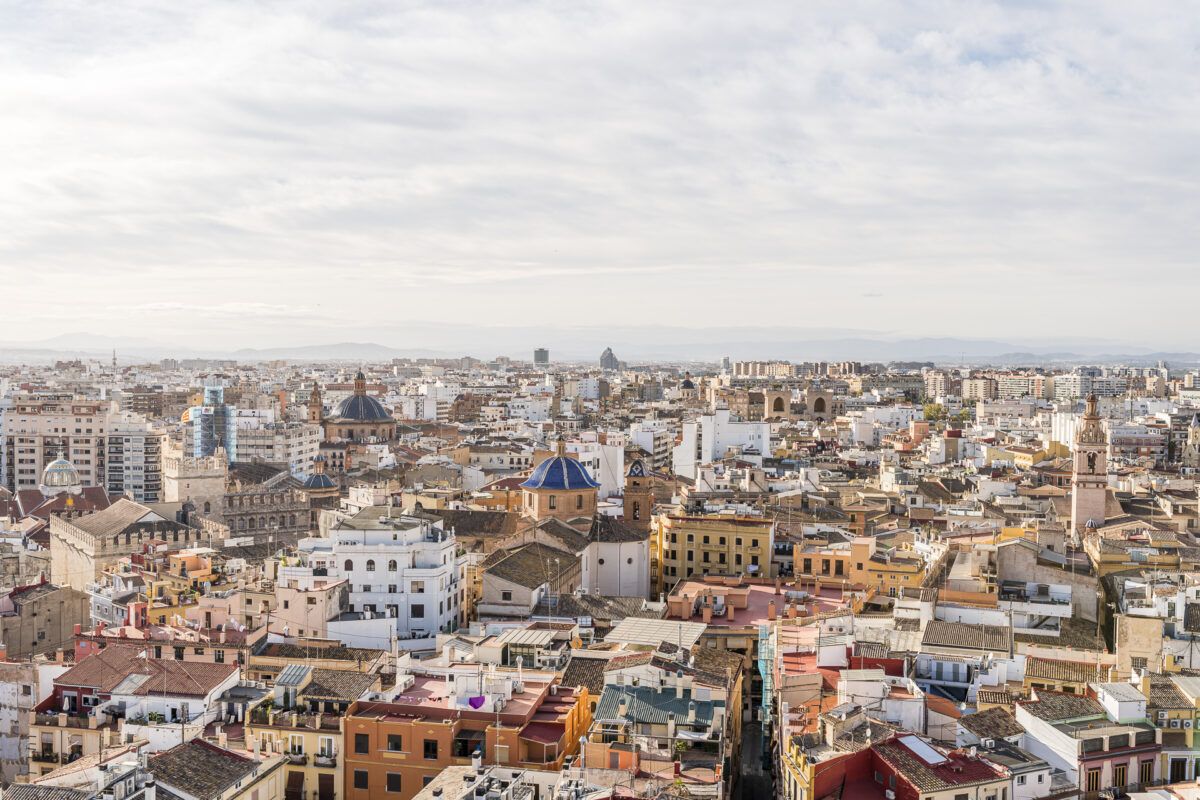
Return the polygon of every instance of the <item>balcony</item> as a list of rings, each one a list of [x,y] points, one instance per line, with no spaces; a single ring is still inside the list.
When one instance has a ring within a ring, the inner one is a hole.
[[[288,763],[295,765],[307,765],[308,759],[307,755],[303,753],[298,753],[290,752],[286,754]]]
[[[321,754],[319,753],[314,756],[314,766],[329,768],[335,768],[337,765],[337,757],[333,754]]]
[[[31,760],[35,762],[56,764],[60,762],[60,757],[57,753],[49,751],[34,751],[31,755]]]

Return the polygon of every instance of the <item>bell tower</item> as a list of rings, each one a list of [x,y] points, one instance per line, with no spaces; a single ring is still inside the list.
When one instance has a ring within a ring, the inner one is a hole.
[[[654,500],[651,474],[642,459],[635,459],[626,474],[623,495],[623,513],[625,525],[638,531],[650,531],[650,518]]]
[[[309,396],[307,406],[308,406],[307,421],[310,423],[319,425],[321,423],[323,414],[323,405],[320,391],[315,381]]]
[[[1086,410],[1076,433],[1072,473],[1071,530],[1082,536],[1082,528],[1104,525],[1105,511],[1107,491],[1107,464],[1108,442],[1097,409],[1097,397],[1093,394],[1087,398]]]

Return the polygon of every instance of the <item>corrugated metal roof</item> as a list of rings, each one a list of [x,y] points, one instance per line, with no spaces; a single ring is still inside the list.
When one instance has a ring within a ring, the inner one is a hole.
[[[300,686],[311,670],[311,667],[303,664],[289,664],[280,673],[275,681],[275,686]]]
[[[682,697],[677,697],[674,687],[661,690],[648,686],[618,686],[610,684],[606,686],[593,717],[598,720],[624,720],[648,724],[667,724],[669,713],[674,713],[676,723],[680,726],[709,726],[712,722],[715,703],[711,701],[695,701],[695,722],[688,723],[689,706],[693,701],[691,690],[684,690]],[[620,713],[621,697],[625,698],[626,709],[624,715]]]

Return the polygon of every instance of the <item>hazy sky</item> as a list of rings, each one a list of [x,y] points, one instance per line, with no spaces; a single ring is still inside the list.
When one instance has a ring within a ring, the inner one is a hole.
[[[29,340],[75,329],[178,341],[194,335],[249,345],[376,339],[404,321],[469,321],[479,324],[790,324],[957,336],[1080,335],[1197,347],[1200,94],[1196,9],[1175,3],[775,2],[484,3],[38,2],[0,4],[0,341]]]

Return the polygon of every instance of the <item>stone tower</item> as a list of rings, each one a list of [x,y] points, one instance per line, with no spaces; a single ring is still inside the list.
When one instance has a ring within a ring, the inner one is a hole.
[[[1182,466],[1189,468],[1196,469],[1200,468],[1200,420],[1195,414],[1188,429],[1186,443],[1181,456]]]
[[[321,424],[323,413],[323,405],[320,391],[315,381],[308,399],[308,406],[307,421],[312,424]]]
[[[1105,520],[1105,512],[1107,489],[1107,463],[1108,441],[1097,410],[1097,397],[1093,393],[1087,399],[1086,411],[1076,432],[1072,473],[1071,530],[1080,535],[1085,527],[1102,525]]]
[[[635,459],[626,474],[623,496],[623,508],[624,522],[627,526],[640,531],[650,531],[651,511],[654,503],[654,499],[651,473],[642,459]]]

